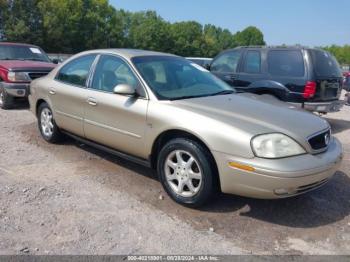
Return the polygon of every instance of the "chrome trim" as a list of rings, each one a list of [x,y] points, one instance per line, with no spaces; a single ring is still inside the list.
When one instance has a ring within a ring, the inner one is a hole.
[[[116,156],[133,162],[139,164],[148,168],[151,168],[151,161],[147,160],[133,156],[128,154],[97,143],[83,138],[79,136],[73,134],[64,130],[62,130],[63,133],[87,145],[93,147],[111,154]]]
[[[69,114],[56,110],[55,113],[57,113],[57,114],[65,116],[76,120],[83,121],[83,118],[79,117]]]
[[[116,128],[99,123],[86,119],[84,119],[84,122],[89,124],[92,125],[100,127],[108,130],[111,131],[123,134],[129,136],[139,139],[141,138],[141,136],[127,131]]]

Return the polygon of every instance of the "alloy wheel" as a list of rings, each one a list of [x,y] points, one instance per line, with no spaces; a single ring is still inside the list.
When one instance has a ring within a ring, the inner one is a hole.
[[[0,89],[0,107],[3,106],[4,102],[4,93],[3,89]]]
[[[196,195],[199,191],[201,187],[202,181],[202,172],[199,164],[195,157],[187,151],[179,150],[175,150],[169,154],[165,162],[165,173],[167,182],[172,190],[177,194],[183,197],[192,197]]]
[[[41,112],[40,120],[42,132],[46,137],[50,137],[52,136],[54,131],[53,118],[51,110],[47,108],[44,108]]]

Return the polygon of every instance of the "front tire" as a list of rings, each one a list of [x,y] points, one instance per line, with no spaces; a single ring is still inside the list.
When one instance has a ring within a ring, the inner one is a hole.
[[[40,132],[42,136],[47,142],[52,143],[57,143],[61,141],[63,136],[63,135],[60,131],[53,117],[52,111],[48,104],[46,103],[41,103],[38,109],[38,125]]]
[[[13,105],[13,100],[14,100],[12,96],[8,95],[3,87],[0,87],[0,108],[3,109],[10,109]]]
[[[213,161],[211,156],[207,149],[200,144],[190,139],[178,138],[170,141],[160,150],[157,166],[158,173],[162,184],[165,190],[173,200],[180,204],[191,207],[198,207],[204,205],[215,192],[215,179],[216,173]]]

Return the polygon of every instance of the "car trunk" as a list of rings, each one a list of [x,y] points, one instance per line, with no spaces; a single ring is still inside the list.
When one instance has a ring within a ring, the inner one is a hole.
[[[309,50],[311,59],[313,65],[314,77],[316,84],[316,91],[315,95],[312,100],[315,101],[330,101],[339,99],[341,93],[342,87],[342,83],[343,79],[339,65],[335,58],[329,53],[325,51],[321,50]]]

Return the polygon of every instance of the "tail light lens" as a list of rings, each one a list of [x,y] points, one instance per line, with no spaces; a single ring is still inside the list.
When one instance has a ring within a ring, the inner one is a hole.
[[[316,82],[314,82],[308,81],[305,86],[304,89],[303,97],[307,99],[310,98],[314,97],[314,96],[316,92],[316,86],[317,86]]]

